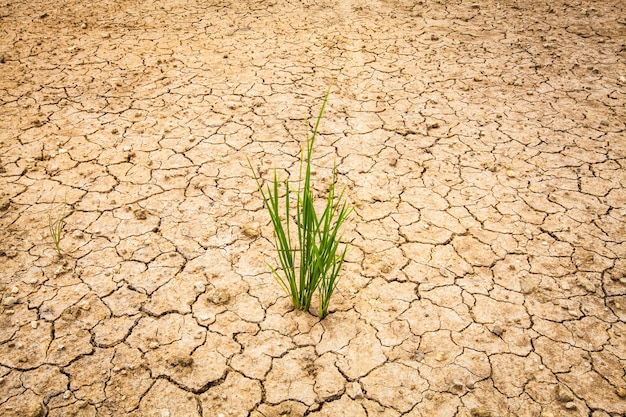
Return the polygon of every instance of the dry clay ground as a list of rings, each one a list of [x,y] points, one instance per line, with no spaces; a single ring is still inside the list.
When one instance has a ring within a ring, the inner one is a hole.
[[[0,416],[311,416],[392,417],[399,416],[620,416],[626,413],[626,5],[623,1],[492,1],[260,0],[32,1],[2,0],[0,7],[0,232]],[[263,262],[275,260],[270,223],[246,161],[247,154],[267,179],[275,165],[281,177],[297,174],[299,149],[305,136],[305,118],[316,115],[329,80],[336,79],[317,148],[314,171],[318,193],[323,194],[335,159],[347,197],[356,210],[344,228],[351,251],[328,318],[293,310]],[[47,233],[48,215],[61,216],[64,198],[70,210],[58,259]]]

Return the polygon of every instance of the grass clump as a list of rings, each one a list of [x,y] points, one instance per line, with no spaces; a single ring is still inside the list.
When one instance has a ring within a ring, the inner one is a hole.
[[[249,164],[271,219],[280,266],[280,270],[269,265],[275,278],[290,297],[295,308],[308,311],[315,291],[318,290],[320,303],[318,317],[323,318],[327,315],[331,296],[336,288],[339,280],[339,273],[344,262],[347,251],[347,245],[340,250],[341,235],[339,229],[353,209],[343,200],[343,191],[337,196],[335,192],[336,178],[336,167],[333,168],[332,178],[321,215],[316,212],[311,180],[311,163],[312,153],[318,130],[328,99],[331,87],[329,86],[325,96],[312,133],[307,132],[306,151],[302,151],[299,182],[295,190],[288,180],[284,180],[284,196],[281,197],[280,182],[275,169],[272,182],[264,189],[260,179],[249,160]],[[295,199],[295,214],[290,208],[291,199]],[[292,229],[295,224],[296,236],[292,237]],[[284,207],[279,203],[284,199]]]
[[[49,231],[53,244],[58,256],[62,256],[61,243],[63,236],[63,231],[65,224],[65,219],[69,216],[70,212],[68,209],[67,199],[65,198],[63,202],[60,206],[55,204],[53,200],[48,216],[48,223]]]

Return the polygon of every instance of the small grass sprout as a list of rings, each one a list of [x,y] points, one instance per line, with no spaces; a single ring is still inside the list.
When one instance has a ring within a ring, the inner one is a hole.
[[[261,181],[249,159],[247,159],[271,219],[280,266],[280,270],[269,265],[276,280],[290,297],[295,308],[308,312],[316,289],[319,296],[319,317],[324,318],[328,313],[330,299],[339,282],[339,273],[344,262],[347,251],[347,245],[340,249],[341,235],[339,229],[353,210],[343,199],[343,190],[337,197],[335,192],[336,178],[336,165],[333,169],[332,179],[329,186],[323,212],[319,216],[316,211],[311,179],[311,163],[312,153],[319,126],[330,94],[332,83],[325,96],[312,133],[307,130],[306,153],[303,149],[300,165],[300,177],[295,192],[288,180],[284,180],[284,196],[281,197],[280,182],[275,169],[272,182],[263,188]],[[295,199],[295,215],[290,208],[291,200]],[[284,198],[284,209],[281,210],[280,200]],[[295,239],[291,232],[295,224]]]
[[[63,231],[65,224],[65,219],[69,216],[70,212],[68,209],[67,198],[66,196],[60,207],[54,203],[54,198],[48,215],[48,223],[49,231],[53,244],[58,256],[62,256],[62,251],[60,246],[63,236]]]

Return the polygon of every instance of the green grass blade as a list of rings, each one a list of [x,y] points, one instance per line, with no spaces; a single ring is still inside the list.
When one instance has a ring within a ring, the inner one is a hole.
[[[55,210],[55,205],[54,198],[51,206],[48,217],[48,225],[49,231],[52,241],[55,250],[59,256],[63,255],[61,247],[61,242],[63,238],[63,231],[65,224],[65,220],[70,214],[67,209],[67,193],[62,204],[61,212],[55,216],[53,216],[53,210]]]
[[[320,297],[320,309],[319,314],[322,319],[328,312],[329,302],[339,280],[339,275],[348,247],[338,254],[341,237],[339,230],[352,211],[343,200],[344,191],[337,197],[335,193],[336,175],[336,167],[333,168],[332,182],[329,188],[321,218],[315,210],[315,201],[311,183],[312,152],[332,86],[332,82],[325,95],[311,134],[307,131],[305,148],[302,152],[300,162],[300,174],[295,200],[296,205],[294,218],[297,231],[296,245],[292,243],[290,224],[292,220],[290,209],[291,193],[289,182],[285,181],[284,209],[286,225],[284,225],[280,215],[281,209],[277,174],[275,169],[273,183],[264,189],[249,159],[247,159],[269,214],[274,230],[275,243],[282,272],[271,266],[272,274],[279,284],[290,296],[294,307],[304,310],[309,310],[313,294],[318,290]]]

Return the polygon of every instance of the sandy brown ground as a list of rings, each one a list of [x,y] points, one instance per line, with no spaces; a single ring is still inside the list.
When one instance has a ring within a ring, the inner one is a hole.
[[[356,416],[571,416],[616,417],[626,414],[626,4],[622,0],[567,1],[250,0],[42,1],[3,0],[0,6],[0,416]],[[276,165],[281,176],[296,173],[307,118],[315,115],[329,80],[335,80],[316,153],[317,190],[324,191],[334,160],[355,211],[344,230],[352,249],[327,319],[292,309],[263,260],[275,260],[270,224],[245,159],[247,154],[267,178]],[[47,230],[48,215],[60,216],[64,198],[71,209],[61,246],[66,255],[57,258]]]

